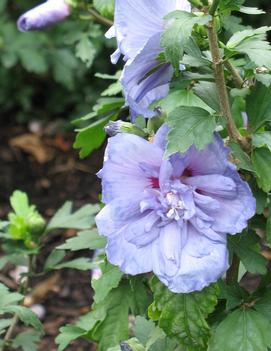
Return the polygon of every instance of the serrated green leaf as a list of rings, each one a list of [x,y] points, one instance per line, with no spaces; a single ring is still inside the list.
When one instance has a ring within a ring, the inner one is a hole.
[[[257,311],[263,315],[271,322],[271,291],[267,290],[258,300],[257,298],[255,305],[253,306]]]
[[[0,314],[6,307],[7,309],[9,305],[13,305],[19,303],[24,297],[24,296],[18,293],[14,292],[10,292],[8,288],[4,285],[0,283],[0,297],[1,295],[0,304]]]
[[[95,292],[94,299],[95,303],[99,303],[105,299],[105,298],[112,289],[117,288],[122,278],[123,274],[119,269],[118,267],[112,265],[108,262],[105,262],[105,263],[101,265],[102,273],[101,277],[98,279],[92,279],[92,286]]]
[[[72,228],[81,230],[90,228],[94,223],[94,216],[99,210],[99,205],[86,205],[81,208],[73,213],[72,212],[72,202],[68,201],[60,208],[49,222],[46,230],[49,231],[60,228]]]
[[[113,18],[114,12],[115,0],[94,0],[93,3],[95,8],[104,16],[109,18]]]
[[[145,318],[141,316],[137,316],[135,320],[135,334],[136,338],[140,341],[142,345],[146,346],[147,343],[150,335],[151,333],[156,327],[154,322]]]
[[[216,124],[214,116],[210,115],[207,111],[197,107],[178,107],[173,111],[169,114],[167,122],[170,126],[170,130],[168,136],[168,141],[167,145],[166,156],[169,156],[177,152],[183,153],[187,151],[191,145],[195,145],[197,149],[201,150],[208,144],[212,142],[213,138],[213,134],[216,127]]]
[[[92,65],[96,54],[96,50],[93,44],[89,38],[87,34],[83,34],[76,46],[75,51],[76,49],[76,57],[80,58],[86,65],[89,69]]]
[[[210,331],[206,318],[214,309],[217,303],[217,297],[218,291],[217,286],[214,285],[207,288],[202,291],[188,294],[175,294],[171,292],[156,279],[154,279],[152,283],[152,289],[154,293],[154,301],[150,308],[150,317],[152,317],[152,310],[156,311],[155,315],[159,314],[158,321],[158,325],[163,329],[167,336],[177,339],[180,344],[189,350],[197,351],[206,350],[207,342],[209,337]]]
[[[253,310],[241,309],[243,310],[237,310],[230,314],[219,324],[214,333],[214,335],[208,350],[211,351],[257,351],[255,350],[263,351],[267,351],[271,344],[270,332],[271,325],[267,319],[261,314]]]
[[[16,214],[23,217],[27,217],[34,209],[35,211],[35,207],[29,205],[29,201],[26,193],[22,192],[23,191],[15,190],[10,198],[10,202],[13,209]]]
[[[58,264],[53,267],[50,268],[53,269],[57,270],[61,269],[66,268],[81,270],[85,271],[86,270],[90,270],[96,267],[96,263],[95,265],[89,258],[82,257],[76,259],[59,264]]]
[[[211,113],[213,110],[190,90],[177,90],[179,91],[174,91],[169,93],[169,95],[162,99],[158,100],[155,104],[155,106],[157,106],[161,107],[162,111],[167,113],[168,114],[175,110],[177,107],[182,106],[186,106],[199,107],[208,111]]]
[[[262,132],[264,133],[260,133],[254,134],[252,136],[252,145],[256,148],[260,148],[264,147],[268,148],[271,153],[271,133],[269,132]]]
[[[266,274],[267,270],[266,265],[267,267],[267,260],[260,254],[259,239],[252,231],[242,233],[241,235],[236,235],[229,238],[229,246],[232,250],[240,259],[244,265],[247,270],[251,273],[258,274]]]
[[[235,33],[230,39],[227,44],[227,48],[230,50],[246,54],[252,62],[254,62],[258,67],[264,66],[270,69],[271,67],[271,49],[270,45],[266,39],[266,32],[271,30],[271,27],[264,26],[254,30],[253,29],[249,29],[239,32]]]
[[[227,300],[226,305],[226,309],[229,310],[233,309],[240,305],[244,302],[246,297],[248,297],[248,293],[244,290],[237,284],[227,285],[222,279],[219,283],[220,294],[219,298]]]
[[[106,309],[106,317],[94,330],[92,334],[93,339],[99,342],[99,351],[107,351],[108,348],[116,345],[120,342],[128,339],[128,318],[130,302],[131,295],[130,294],[130,287],[128,281],[123,281],[116,290],[114,289],[107,295],[106,299],[102,302],[102,306]],[[95,307],[99,309],[99,306]]]
[[[258,129],[265,123],[268,121],[271,121],[271,87],[268,88],[260,83],[259,83],[252,89],[252,93],[247,97],[247,111],[249,119],[249,126],[254,132]],[[255,101],[260,101],[260,104],[256,104]]]
[[[251,7],[241,6],[239,11],[242,13],[248,14],[251,15],[258,15],[263,14],[266,12],[262,10],[257,8],[258,7]]]
[[[96,230],[87,230],[85,231],[79,232],[77,236],[74,237],[69,239],[63,244],[57,247],[58,250],[67,250],[76,251],[85,249],[89,249],[94,250],[104,248],[106,244],[106,240],[105,237],[100,236]]]
[[[254,150],[253,149],[252,157],[252,161],[253,167],[257,175],[257,181],[258,185],[263,191],[268,192],[271,190],[271,152],[266,148],[258,148]]]
[[[1,310],[6,313],[12,313],[16,314],[21,321],[26,325],[32,326],[33,327],[38,331],[42,331],[43,327],[40,321],[35,313],[31,310],[30,309],[23,306],[15,305],[11,305],[9,306],[3,307]]]
[[[16,336],[13,341],[12,343],[12,347],[14,348],[18,348],[21,347],[23,351],[37,351],[37,344],[40,338],[39,333],[38,333],[34,331],[30,331],[28,332],[23,332],[17,335]]]
[[[253,166],[249,156],[243,151],[239,144],[232,142],[228,144],[231,149],[232,153],[235,160],[235,164],[237,165],[238,169],[243,169],[252,172],[254,172]]]
[[[194,91],[196,95],[200,97],[202,101],[203,101],[214,111],[220,112],[219,96],[218,93],[215,83],[206,81],[201,81],[193,87],[193,91]]]
[[[73,341],[82,336],[86,334],[86,331],[76,326],[71,325],[67,325],[67,326],[62,327],[61,326],[59,335],[56,337],[55,341],[58,346],[58,351],[62,351],[65,350],[68,345]]]
[[[12,318],[8,319],[0,319],[0,335],[3,334],[7,327],[8,328],[10,326],[13,320]]]
[[[270,87],[271,83],[271,75],[266,73],[261,74],[257,74],[256,72],[255,76],[256,80],[261,83],[268,88]]]
[[[256,29],[248,29],[235,33],[228,41],[226,45],[228,49],[233,49],[235,48],[241,43],[245,40],[253,38],[263,38],[267,31],[271,30],[271,27],[264,26]]]
[[[44,265],[44,271],[52,269],[65,257],[65,253],[66,254],[64,250],[53,250],[47,258]]]
[[[211,17],[206,15],[198,18],[195,14],[189,12],[177,10],[171,13],[164,18],[169,21],[166,31],[162,34],[161,39],[161,47],[165,49],[165,54],[166,58],[173,66],[177,75],[178,75],[180,67],[180,60],[183,58],[185,46],[188,42],[191,36],[192,30],[195,24],[199,24],[203,25],[208,23],[211,19]]]

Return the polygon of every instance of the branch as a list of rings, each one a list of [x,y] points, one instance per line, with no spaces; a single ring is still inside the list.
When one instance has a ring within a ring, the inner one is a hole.
[[[220,54],[218,43],[218,39],[215,26],[214,17],[213,20],[209,22],[208,27],[208,34],[210,49],[212,56],[213,64],[215,73],[216,85],[218,90],[220,106],[222,115],[225,119],[228,132],[231,139],[235,142],[239,143],[244,150],[247,151],[250,149],[250,146],[246,139],[241,136],[235,124],[231,111],[224,73],[223,61]]]
[[[92,8],[88,8],[87,10],[97,21],[98,22],[107,26],[112,26],[113,24],[114,23],[110,20],[104,17],[97,12],[93,9]]]
[[[231,74],[237,88],[241,89],[243,86],[244,85],[244,81],[239,73],[236,69],[231,62],[226,60],[224,63],[227,69]]]

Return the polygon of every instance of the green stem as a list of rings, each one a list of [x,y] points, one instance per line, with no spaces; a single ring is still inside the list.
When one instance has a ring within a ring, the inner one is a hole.
[[[241,89],[242,88],[244,84],[244,80],[242,78],[239,73],[230,61],[225,61],[224,64],[227,69],[231,74],[235,84],[237,88]]]
[[[217,90],[218,90],[220,106],[222,115],[225,119],[228,132],[231,139],[233,141],[240,144],[242,148],[246,151],[248,151],[250,147],[246,139],[241,136],[235,124],[231,111],[228,93],[227,90],[225,78],[224,71],[223,61],[220,55],[220,52],[218,44],[218,39],[216,31],[215,22],[214,24],[214,18],[208,23],[208,34],[210,49],[212,56],[213,63],[216,82]]]
[[[239,258],[234,254],[233,256],[231,265],[226,274],[226,282],[229,286],[230,285],[237,283],[238,281],[239,268],[240,262]]]
[[[215,15],[217,8],[219,4],[220,0],[213,0],[212,4],[209,10],[209,14],[213,16]]]
[[[114,25],[112,24],[114,23],[110,20],[102,16],[97,12],[93,9],[89,7],[88,6],[88,11],[97,21],[98,22],[105,25],[110,26]]]

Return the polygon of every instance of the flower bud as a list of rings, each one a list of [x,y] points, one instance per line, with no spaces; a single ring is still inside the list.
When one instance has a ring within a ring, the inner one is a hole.
[[[30,10],[24,14],[19,18],[17,22],[17,26],[20,31],[25,32],[35,30],[37,30],[53,25],[58,22],[63,20],[70,15],[70,8],[67,3],[63,0],[48,0],[48,1]]]
[[[111,137],[116,135],[120,133],[125,133],[134,134],[141,137],[147,137],[147,133],[142,129],[131,123],[119,120],[117,121],[111,121],[106,125],[104,129],[107,134]]]
[[[31,235],[36,235],[38,236],[42,234],[44,230],[46,224],[45,221],[39,213],[35,212],[28,216],[27,221],[27,225]]]

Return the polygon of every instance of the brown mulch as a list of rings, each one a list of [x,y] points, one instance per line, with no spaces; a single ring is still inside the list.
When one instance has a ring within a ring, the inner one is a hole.
[[[19,189],[28,193],[31,203],[36,204],[38,209],[46,218],[50,218],[65,201],[72,200],[76,209],[85,204],[97,202],[100,190],[99,182],[95,174],[101,167],[103,150],[93,152],[91,156],[83,160],[79,159],[78,152],[73,149],[74,134],[71,132],[47,134],[42,131],[35,133],[25,127],[18,126],[14,127],[0,127],[0,219],[4,219],[9,211],[9,197],[14,190]],[[40,281],[34,282],[38,288],[43,284],[46,290],[40,301],[35,302],[44,307],[45,315],[43,320],[45,335],[42,339],[39,346],[40,351],[48,350],[53,351],[57,350],[54,340],[61,326],[74,321],[81,315],[88,311],[92,301],[92,292],[90,284],[90,272],[66,269],[59,272],[56,277],[47,276]],[[53,247],[63,242],[65,238],[74,234],[70,231],[61,231],[52,235],[49,240],[44,251],[39,259],[40,262],[44,261]],[[83,340],[78,340],[67,348],[68,351],[95,351],[95,346]],[[89,251],[72,254],[72,259],[78,255],[91,256]],[[13,284],[8,272],[2,272],[7,278]]]

